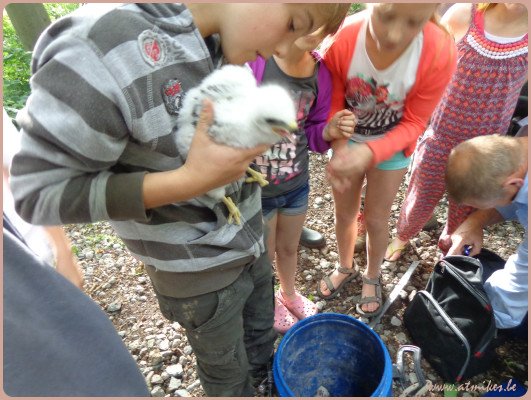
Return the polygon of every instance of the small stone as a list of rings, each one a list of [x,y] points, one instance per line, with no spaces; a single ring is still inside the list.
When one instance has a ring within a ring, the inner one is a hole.
[[[428,379],[430,379],[432,381],[437,381],[438,378],[433,374],[428,372],[427,375]]]
[[[321,386],[317,389],[315,396],[316,397],[330,397],[330,393],[329,392],[325,387]]]
[[[154,397],[164,397],[166,393],[164,391],[161,386],[155,386],[151,391],[151,396]]]
[[[391,325],[396,326],[401,326],[402,323],[400,319],[395,316],[393,316],[390,321]]]
[[[169,382],[168,384],[167,391],[172,392],[173,392],[179,388],[181,386],[182,382],[180,379],[177,379],[173,377],[171,377]]]
[[[193,382],[193,383],[186,387],[186,390],[190,392],[191,391],[200,386],[200,381],[198,378],[197,380]]]
[[[107,311],[110,312],[116,312],[120,310],[122,306],[120,302],[113,302],[107,306]]]
[[[190,393],[186,390],[184,389],[180,389],[175,392],[175,393],[177,397],[191,397]]]
[[[322,205],[324,202],[323,198],[321,197],[316,197],[314,201],[314,204],[318,206]]]
[[[417,294],[417,290],[413,289],[415,290],[412,290],[408,297],[409,301],[413,301],[414,296]]]
[[[148,348],[144,347],[140,349],[138,356],[141,358],[143,358],[148,352]]]
[[[307,280],[308,282],[313,280],[313,279],[312,275],[308,274],[305,278],[306,282]]]
[[[193,351],[192,347],[188,345],[189,346],[185,346],[183,350],[184,355],[190,355],[194,352]]]
[[[399,294],[399,297],[403,300],[404,300],[408,297],[408,293],[404,290],[401,290]]]
[[[183,374],[183,366],[180,364],[173,364],[175,365],[171,365],[166,368],[166,372],[173,377],[181,377]]]
[[[145,379],[147,383],[150,383],[153,375],[155,374],[153,370],[151,370],[146,374]]]
[[[167,351],[169,349],[170,345],[169,341],[166,339],[160,342],[158,346],[160,350],[165,351]]]
[[[419,238],[423,241],[431,241],[431,236],[428,234],[422,231],[419,234]]]
[[[405,334],[406,333],[400,332],[398,333],[397,333],[395,337],[397,341],[401,344],[405,344],[407,342],[407,338]]]
[[[174,351],[168,350],[161,352],[161,355],[165,361],[169,360],[172,356]]]
[[[157,374],[154,374],[151,378],[151,383],[156,385],[157,384],[161,384],[163,383],[163,379],[162,379],[161,375]]]
[[[161,364],[163,362],[163,358],[159,351],[158,350],[154,350],[149,353],[148,358],[150,365],[153,366]]]

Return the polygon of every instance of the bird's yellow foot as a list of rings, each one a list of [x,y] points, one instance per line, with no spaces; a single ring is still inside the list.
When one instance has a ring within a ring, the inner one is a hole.
[[[265,175],[261,173],[256,171],[249,167],[248,169],[247,167],[247,173],[251,176],[246,178],[245,182],[248,183],[257,182],[262,188],[270,183],[265,179]]]
[[[222,199],[223,202],[226,206],[229,212],[228,223],[232,223],[233,219],[237,225],[241,224],[240,218],[241,214],[238,208],[234,203],[232,199],[229,197],[224,196]]]

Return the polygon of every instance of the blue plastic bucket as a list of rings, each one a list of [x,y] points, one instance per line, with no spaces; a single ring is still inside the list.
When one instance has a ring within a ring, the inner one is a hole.
[[[315,397],[320,386],[325,388],[332,397],[388,397],[392,395],[392,362],[386,347],[378,335],[364,323],[348,315],[332,313],[321,313],[300,321],[291,328],[281,340],[274,358],[273,371],[275,382],[279,396],[284,397]]]

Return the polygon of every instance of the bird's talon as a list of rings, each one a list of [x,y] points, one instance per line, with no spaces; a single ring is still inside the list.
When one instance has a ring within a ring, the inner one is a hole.
[[[265,175],[252,169],[253,168],[247,168],[247,172],[250,176],[245,179],[245,183],[250,183],[257,182],[262,188],[270,183],[265,179]]]
[[[227,221],[230,225],[233,221],[239,226],[241,222],[240,218],[241,214],[237,206],[236,206],[231,198],[225,196],[222,200],[225,205],[226,205],[229,212],[229,216],[228,216]]]

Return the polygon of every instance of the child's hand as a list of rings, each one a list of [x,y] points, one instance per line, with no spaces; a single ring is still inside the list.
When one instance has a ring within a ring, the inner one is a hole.
[[[365,144],[355,144],[353,145],[347,145],[337,149],[334,149],[334,154],[326,168],[328,180],[329,180],[334,189],[342,193],[350,186],[350,180],[357,176],[365,173],[369,167],[371,163],[373,155],[369,147]]]
[[[345,109],[336,113],[332,119],[329,122],[323,131],[323,137],[326,141],[330,141],[338,139],[347,139],[351,137],[354,132],[355,127],[357,122],[357,118],[350,110]]]

